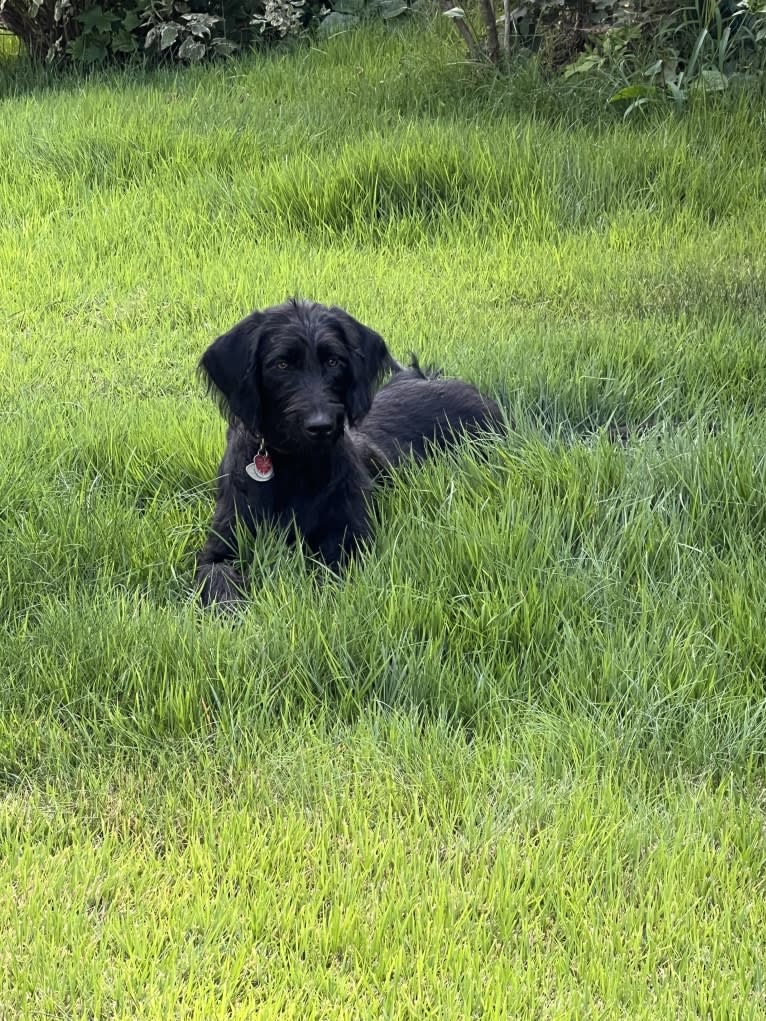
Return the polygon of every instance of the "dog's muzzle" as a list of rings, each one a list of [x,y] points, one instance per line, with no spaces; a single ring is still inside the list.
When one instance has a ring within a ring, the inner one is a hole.
[[[304,431],[310,442],[319,446],[325,446],[335,441],[343,430],[343,411],[334,412],[326,409],[316,411],[306,418],[303,424]]]

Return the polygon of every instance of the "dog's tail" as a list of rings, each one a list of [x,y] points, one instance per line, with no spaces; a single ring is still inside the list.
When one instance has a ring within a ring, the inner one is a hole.
[[[427,380],[440,378],[443,374],[441,369],[433,366],[421,367],[417,356],[412,352],[410,352],[410,364],[406,366],[397,363],[398,368],[395,371],[395,375],[399,378],[405,378]]]

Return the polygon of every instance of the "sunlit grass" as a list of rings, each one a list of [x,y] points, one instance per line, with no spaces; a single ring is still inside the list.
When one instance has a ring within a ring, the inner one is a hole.
[[[84,82],[7,69],[0,112],[0,773],[5,793],[0,808],[0,1017],[95,1018],[762,1017],[763,806],[766,532],[763,449],[766,190],[762,110],[735,103],[627,125],[592,97],[575,108],[529,70],[492,87],[455,63],[451,38],[433,28],[422,35],[371,32],[282,56],[178,73],[103,75]],[[411,351],[498,394],[516,425],[508,439],[409,471],[376,502],[376,542],[343,583],[316,580],[277,535],[263,535],[241,552],[253,578],[250,606],[232,621],[201,613],[192,600],[193,561],[210,516],[224,427],[193,374],[206,343],[247,311],[296,293],[341,304],[382,332],[399,358]]]
[[[540,716],[521,744],[502,738],[478,746],[444,725],[418,729],[405,717],[395,715],[318,733],[316,725],[266,742],[167,751],[140,780],[122,759],[74,772],[65,788],[44,785],[9,796],[0,815],[2,850],[9,853],[0,910],[4,960],[0,994],[24,1016],[313,1018],[418,1017],[703,1016],[717,1005],[730,1004],[733,1016],[760,1017],[764,1008],[757,949],[766,918],[762,885],[764,837],[754,806],[725,784],[698,783],[625,769],[592,733],[571,738],[558,718]],[[592,753],[575,768],[551,769],[550,736],[557,737],[556,762],[575,749]]]

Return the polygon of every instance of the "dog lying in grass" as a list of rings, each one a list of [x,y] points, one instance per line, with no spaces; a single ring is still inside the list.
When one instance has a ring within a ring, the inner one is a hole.
[[[201,372],[229,424],[225,453],[219,470],[216,506],[207,540],[198,560],[197,581],[203,604],[235,602],[241,598],[245,582],[232,563],[237,558],[237,521],[254,533],[261,522],[276,524],[302,536],[309,550],[335,572],[370,535],[368,499],[374,480],[411,456],[421,461],[431,449],[456,442],[463,433],[473,434],[502,425],[499,405],[466,382],[422,373],[416,363],[405,369],[392,358],[381,336],[339,308],[291,299],[284,304],[252,313],[208,346],[200,361]],[[390,374],[390,380],[378,389],[381,379]]]

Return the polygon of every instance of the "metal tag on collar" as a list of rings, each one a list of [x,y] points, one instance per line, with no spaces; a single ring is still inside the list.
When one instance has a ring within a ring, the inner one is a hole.
[[[246,473],[252,479],[259,482],[265,482],[271,479],[274,474],[273,464],[270,456],[266,450],[264,442],[262,438],[258,451],[252,461],[246,467]]]

